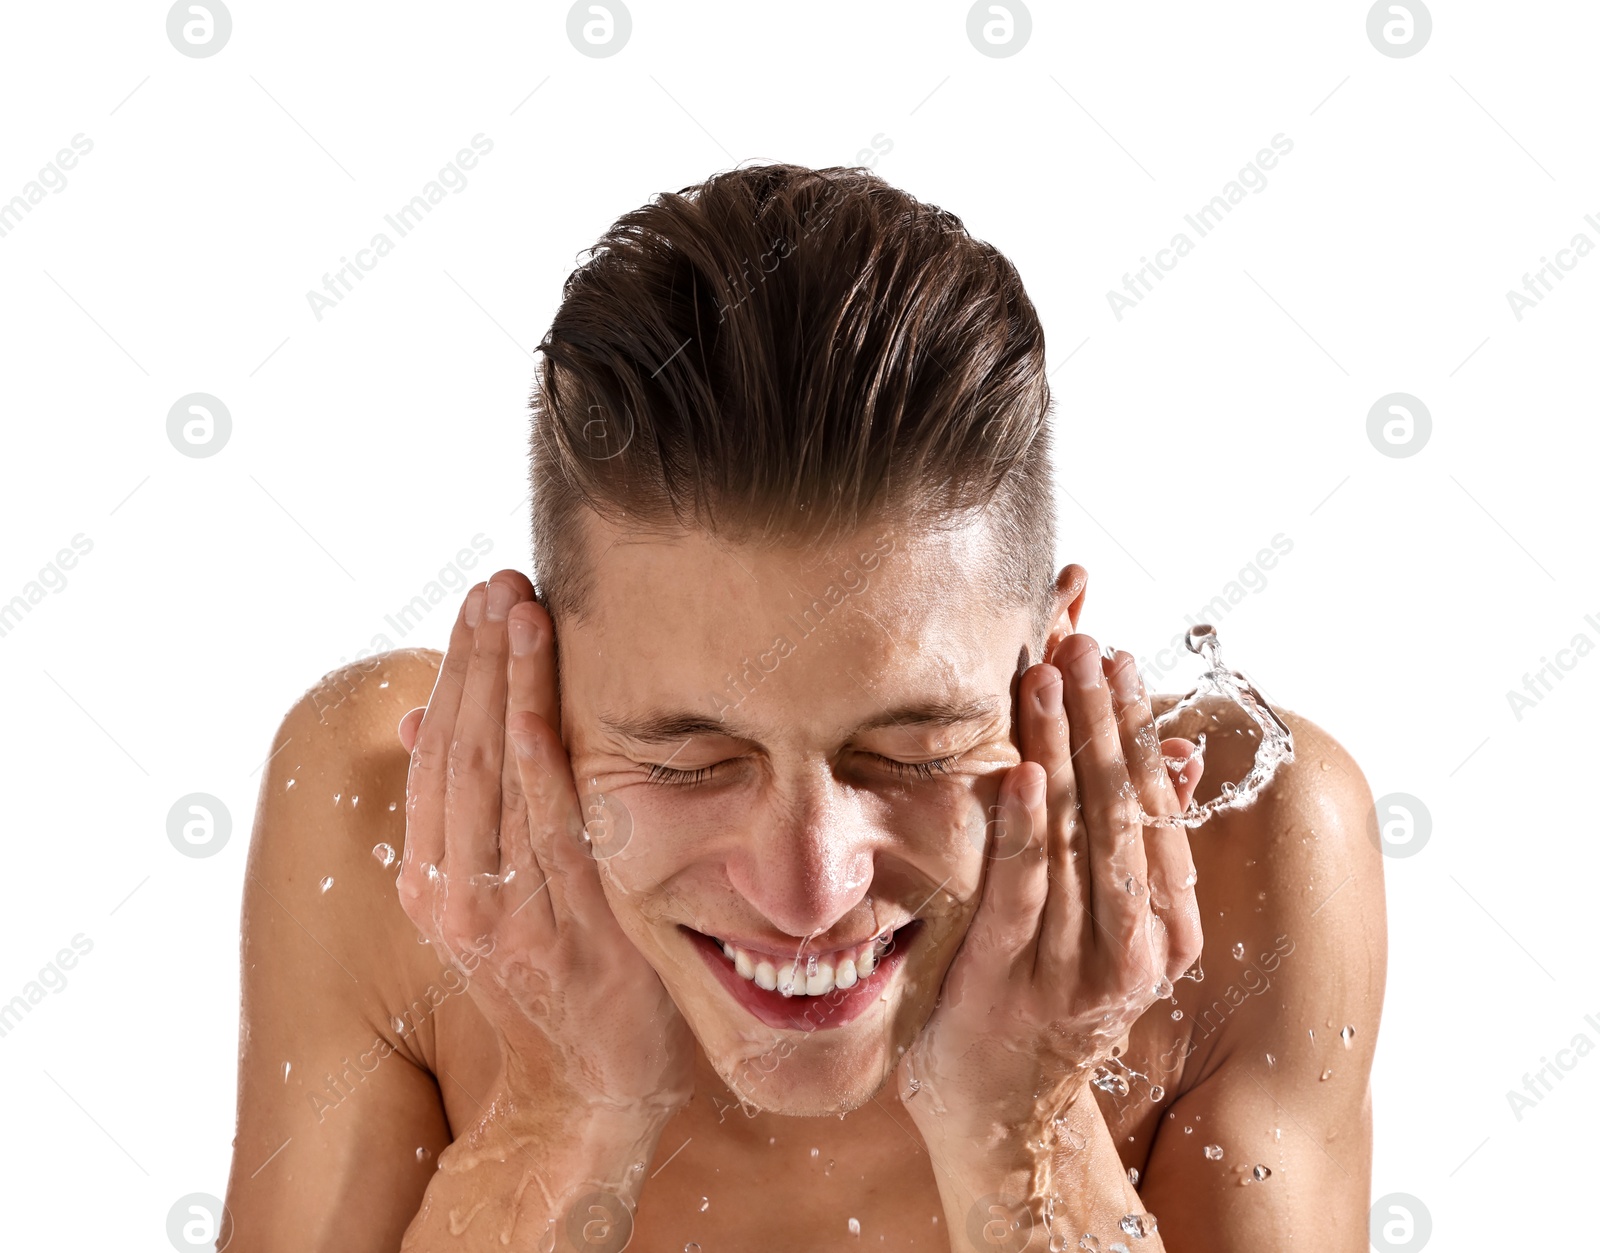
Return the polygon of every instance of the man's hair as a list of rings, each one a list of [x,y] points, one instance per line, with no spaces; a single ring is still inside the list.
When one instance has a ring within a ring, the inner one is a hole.
[[[992,246],[971,237],[956,216],[918,200],[863,169],[770,165],[737,168],[622,215],[569,277],[545,341],[532,397],[531,470],[534,562],[540,594],[553,617],[581,619],[592,590],[581,545],[583,508],[635,533],[667,535],[696,527],[727,542],[772,545],[830,544],[876,521],[927,528],[958,524],[981,510],[994,541],[993,588],[1031,611],[1035,638],[1041,638],[1051,605],[1055,535],[1043,332],[1014,266]]]

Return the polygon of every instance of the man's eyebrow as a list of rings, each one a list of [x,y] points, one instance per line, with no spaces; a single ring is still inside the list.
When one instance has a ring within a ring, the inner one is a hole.
[[[601,726],[612,734],[645,744],[678,743],[697,735],[719,736],[756,742],[757,738],[735,722],[687,711],[654,711],[632,716],[601,714],[598,719]],[[966,700],[928,699],[909,702],[874,715],[855,729],[854,734],[861,734],[893,726],[909,729],[942,728],[993,717],[1002,710],[1003,702],[994,696]]]

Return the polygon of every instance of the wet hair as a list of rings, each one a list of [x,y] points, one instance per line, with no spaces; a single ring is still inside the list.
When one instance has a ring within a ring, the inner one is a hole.
[[[1013,265],[948,212],[918,200],[864,169],[768,164],[734,169],[673,194],[661,194],[616,221],[568,278],[538,366],[530,405],[534,563],[539,594],[556,621],[583,617],[593,585],[581,551],[585,508],[634,534],[665,536],[695,527],[732,544],[829,545],[875,522],[931,529],[983,516],[993,545],[992,591],[1028,608],[1040,638],[1052,604],[1055,526],[1043,329]]]

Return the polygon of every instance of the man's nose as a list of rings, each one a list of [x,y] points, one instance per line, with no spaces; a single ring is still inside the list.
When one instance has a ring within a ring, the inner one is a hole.
[[[863,900],[873,877],[874,833],[862,803],[871,798],[840,785],[825,767],[790,785],[759,810],[756,822],[728,859],[728,872],[733,886],[776,928],[797,938],[828,931]]]

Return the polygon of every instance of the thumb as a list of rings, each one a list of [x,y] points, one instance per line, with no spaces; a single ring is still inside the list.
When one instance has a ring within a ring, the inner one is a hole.
[[[408,753],[413,751],[420,726],[426,707],[417,707],[407,712],[400,721],[397,727],[397,735],[402,745]]]

